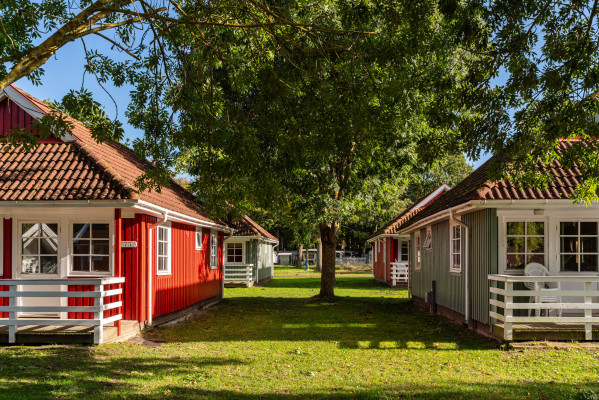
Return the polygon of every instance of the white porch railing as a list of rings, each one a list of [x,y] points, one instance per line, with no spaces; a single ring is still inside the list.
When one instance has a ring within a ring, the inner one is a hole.
[[[246,264],[242,265],[232,264],[225,264],[224,273],[224,283],[243,283],[250,287],[253,283],[253,264]]]
[[[396,286],[399,283],[408,283],[409,279],[408,272],[408,267],[407,263],[403,262],[391,262],[391,270],[390,274],[391,282],[392,286]]]
[[[8,312],[8,319],[0,319],[0,325],[8,325],[9,337],[9,343],[16,343],[17,326],[94,326],[94,343],[99,344],[103,342],[103,329],[104,325],[122,320],[122,301],[105,302],[108,297],[123,294],[123,288],[105,290],[105,286],[125,283],[125,277],[111,277],[109,278],[69,279],[12,279],[0,280],[0,286],[7,286],[9,291],[0,291],[0,298],[9,298],[9,306],[0,306],[0,312]],[[19,306],[17,299],[21,298],[58,298],[90,298],[94,299],[94,306]],[[17,316],[19,312],[36,313],[52,313],[87,312],[94,313],[94,319],[28,318],[24,319]],[[24,285],[29,286],[81,286],[94,286],[94,291],[24,291],[19,288]],[[120,313],[106,318],[104,316],[104,310],[120,309]]]
[[[599,310],[599,303],[597,299],[599,292],[595,287],[599,281],[599,276],[526,276],[488,275],[491,284],[490,291],[490,301],[491,309],[490,314],[492,325],[501,320],[504,324],[504,340],[513,340],[513,324],[561,323],[578,324],[584,326],[586,340],[592,340],[592,323],[599,323],[599,317],[593,316],[593,310]],[[544,283],[555,283],[560,282],[559,288],[543,289]],[[574,290],[563,287],[576,284],[582,288]],[[543,297],[552,298],[558,302],[542,302]],[[566,302],[562,301],[566,297],[574,297],[576,301]],[[527,289],[524,283],[532,283],[533,290]],[[550,316],[550,311],[554,311],[555,316]],[[532,311],[535,311],[535,315],[531,316]],[[545,316],[541,314],[545,309]],[[535,303],[535,299],[541,300]]]

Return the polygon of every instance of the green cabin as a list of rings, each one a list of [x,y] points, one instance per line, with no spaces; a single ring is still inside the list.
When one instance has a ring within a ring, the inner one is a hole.
[[[240,284],[251,286],[256,283],[267,281],[273,277],[274,271],[274,261],[275,249],[279,243],[278,239],[271,234],[248,216],[244,216],[241,220],[230,224],[235,230],[232,236],[226,238],[224,249],[225,284],[233,285]]]

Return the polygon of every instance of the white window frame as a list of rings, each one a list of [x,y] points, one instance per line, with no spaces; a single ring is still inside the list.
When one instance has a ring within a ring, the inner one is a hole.
[[[570,218],[562,218],[558,220],[556,226],[557,244],[556,248],[557,254],[557,266],[560,274],[591,274],[599,272],[599,271],[580,271],[580,259],[578,262],[578,271],[561,270],[561,255],[574,255],[579,258],[583,255],[597,255],[599,261],[599,243],[598,244],[598,252],[590,253],[592,252],[580,252],[580,239],[588,237],[596,237],[599,242],[599,239],[599,235],[580,235],[580,223],[585,222],[592,222],[598,224],[598,231],[599,229],[599,220],[595,219],[581,218],[572,217]],[[561,236],[570,237],[577,237],[579,245],[576,253],[561,253]],[[573,222],[578,223],[578,235],[561,235],[560,229],[562,222]]]
[[[378,238],[377,238],[374,243],[374,261],[377,262],[378,260]]]
[[[0,276],[4,276],[4,263],[3,265],[4,258],[3,260],[4,252],[4,232],[5,222],[4,220],[5,216],[0,214]]]
[[[419,231],[415,233],[414,232],[415,252],[415,268],[416,270],[420,270],[422,266],[422,247],[420,231]]]
[[[195,239],[196,245],[195,243],[196,251],[201,251],[202,249],[203,236],[203,232],[201,227],[196,227],[195,235]]]
[[[463,238],[462,226],[457,223],[451,221],[449,227],[449,267],[450,272],[461,273],[463,264],[463,255],[462,236]],[[457,252],[454,251],[454,244],[457,242],[459,246],[459,251]],[[454,260],[455,255],[459,257],[459,264],[455,264]],[[457,238],[455,232],[459,232],[459,236]]]
[[[525,229],[524,241],[525,245],[524,254],[525,258],[524,262],[524,266],[528,265],[527,256],[533,254],[543,255],[545,260],[543,264],[548,270],[549,256],[548,252],[550,245],[549,232],[550,226],[550,222],[547,218],[529,217],[514,217],[510,216],[503,219],[502,227],[498,240],[501,240],[501,254],[499,258],[500,265],[498,270],[502,273],[523,275],[525,269],[507,269],[507,248],[508,234],[507,225],[511,222],[522,222],[526,223],[535,222],[544,222],[544,253],[531,253],[527,252],[527,238],[530,236],[535,237],[538,235],[527,235]],[[521,236],[519,235],[510,235],[513,236]],[[513,255],[517,253],[509,253]]]
[[[113,276],[114,270],[113,254],[114,250],[113,233],[113,226],[112,221],[90,219],[75,219],[69,220],[68,229],[68,258],[69,262],[68,269],[68,276]],[[75,239],[73,236],[73,224],[108,224],[109,232],[108,243],[109,253],[108,251],[109,263],[109,271],[105,272],[97,272],[91,271],[87,272],[81,271],[73,271],[74,261],[74,246],[73,242]]]
[[[227,241],[226,243],[225,241],[224,255],[224,259],[226,264],[237,265],[242,265],[244,264],[245,256],[245,243],[242,241]],[[239,262],[233,262],[229,261],[228,256],[228,246],[230,245],[241,245],[241,261]]]
[[[217,233],[213,232],[211,232],[210,239],[210,269],[218,269],[218,237]]]
[[[404,239],[398,239],[398,262],[409,262],[409,241]],[[402,248],[405,244],[406,250],[406,260],[402,260]]]
[[[16,229],[16,236],[12,236],[18,238],[15,242],[17,253],[16,262],[13,262],[16,268],[16,276],[20,278],[53,277],[59,277],[61,274],[63,260],[61,254],[61,242],[63,238],[61,234],[61,224],[59,220],[50,218],[40,218],[35,220],[27,219],[18,220],[12,219]],[[33,274],[22,274],[22,224],[39,224],[41,223],[56,224],[58,232],[57,235],[57,272],[54,274],[37,273]]]
[[[168,275],[172,274],[172,231],[170,224],[163,224],[156,227],[156,258],[155,262],[156,268],[156,274],[160,276]],[[167,232],[167,252],[166,256],[159,254],[160,248],[160,229],[165,229]],[[159,261],[160,257],[166,257],[167,263],[167,270],[159,270]]]

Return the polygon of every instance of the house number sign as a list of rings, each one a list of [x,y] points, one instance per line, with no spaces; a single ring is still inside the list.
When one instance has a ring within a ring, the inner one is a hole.
[[[121,244],[121,248],[136,248],[137,246],[137,242],[135,241],[122,241]]]

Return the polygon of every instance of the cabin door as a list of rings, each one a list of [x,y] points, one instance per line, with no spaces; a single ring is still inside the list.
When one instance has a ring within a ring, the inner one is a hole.
[[[20,222],[17,227],[18,231],[19,259],[17,260],[18,276],[23,280],[36,279],[55,279],[59,277],[59,268],[60,264],[59,257],[58,238],[59,234],[58,223]],[[20,297],[18,304],[25,307],[56,307],[61,306],[61,298],[56,296],[48,297]],[[25,284],[19,286],[19,292],[58,292],[64,289],[59,285],[29,285]],[[20,312],[17,317],[30,318],[59,318],[61,314],[57,311],[43,312],[32,310],[25,312]]]

